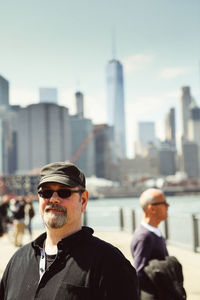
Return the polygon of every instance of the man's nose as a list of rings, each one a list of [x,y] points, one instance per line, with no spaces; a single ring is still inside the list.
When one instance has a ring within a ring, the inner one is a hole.
[[[55,203],[59,203],[60,201],[60,199],[56,191],[52,194],[52,195],[50,199],[49,200],[50,202]]]

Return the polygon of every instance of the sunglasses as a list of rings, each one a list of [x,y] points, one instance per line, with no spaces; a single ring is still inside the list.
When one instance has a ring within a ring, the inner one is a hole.
[[[38,191],[38,194],[43,198],[51,198],[54,192],[56,192],[60,198],[66,198],[70,197],[73,193],[80,193],[80,194],[84,192],[84,190],[72,190],[66,189],[52,190],[48,189],[50,190],[44,190]]]
[[[154,202],[156,203],[151,203],[152,206],[161,205],[169,206],[170,205],[166,202]]]

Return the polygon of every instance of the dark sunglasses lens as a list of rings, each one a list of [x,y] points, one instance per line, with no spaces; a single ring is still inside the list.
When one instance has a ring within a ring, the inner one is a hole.
[[[65,189],[61,189],[56,191],[59,197],[63,198],[67,198],[71,196],[72,192],[69,190]],[[54,192],[53,190],[42,190],[44,191],[39,191],[39,195],[44,198],[51,198]]]
[[[40,191],[39,194],[41,197],[46,198],[51,198],[51,197],[53,193],[53,191],[51,190],[42,190],[44,191]]]
[[[166,202],[158,202],[156,203],[152,203],[152,205],[156,206],[157,205],[161,205],[168,206],[168,203]]]
[[[63,198],[67,198],[71,196],[71,191],[66,189],[61,189],[57,191],[59,197]]]

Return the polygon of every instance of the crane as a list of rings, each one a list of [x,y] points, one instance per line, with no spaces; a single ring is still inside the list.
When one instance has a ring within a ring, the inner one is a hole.
[[[101,130],[106,128],[108,126],[105,124],[101,124],[103,125],[96,125],[93,129],[86,137],[82,142],[77,150],[73,156],[71,160],[72,163],[75,163],[81,155],[90,141],[97,132]]]

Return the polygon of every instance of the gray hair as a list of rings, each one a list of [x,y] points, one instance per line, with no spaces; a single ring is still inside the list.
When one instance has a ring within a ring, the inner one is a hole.
[[[146,190],[141,194],[140,199],[140,206],[142,207],[143,211],[146,211],[148,205],[152,203],[154,199],[155,195],[156,192],[160,192],[162,195],[162,191],[158,189],[152,188],[150,188]]]

